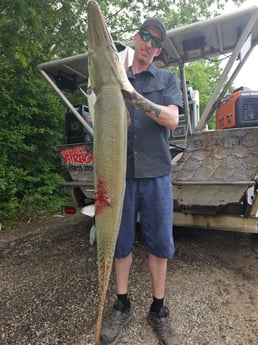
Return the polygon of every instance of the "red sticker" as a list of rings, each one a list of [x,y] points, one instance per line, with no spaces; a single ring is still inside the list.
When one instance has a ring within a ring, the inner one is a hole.
[[[85,146],[76,146],[78,147],[65,149],[60,152],[65,162],[65,164],[70,165],[76,164],[77,166],[78,164],[85,165],[89,165],[93,164],[93,155],[89,152],[86,150]]]

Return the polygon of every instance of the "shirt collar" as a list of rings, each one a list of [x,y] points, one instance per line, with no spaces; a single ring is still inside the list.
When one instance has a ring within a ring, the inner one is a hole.
[[[153,64],[150,64],[147,69],[140,73],[149,73],[153,76],[155,76],[157,72],[158,68]],[[127,74],[129,78],[133,78],[135,77],[132,71],[131,65],[128,69]]]

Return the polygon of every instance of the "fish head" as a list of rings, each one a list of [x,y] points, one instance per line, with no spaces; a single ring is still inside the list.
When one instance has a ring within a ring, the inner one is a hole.
[[[89,48],[91,49],[95,49],[99,47],[107,46],[111,48],[116,52],[116,48],[114,43],[112,37],[109,32],[107,26],[104,16],[98,4],[95,0],[89,0],[87,5],[88,21],[88,40]]]
[[[88,62],[89,74],[93,91],[97,96],[102,92],[103,88],[112,86],[131,93],[133,88],[127,77],[125,69],[112,38],[108,30],[104,16],[98,4],[95,0],[90,0],[87,5],[88,21]]]

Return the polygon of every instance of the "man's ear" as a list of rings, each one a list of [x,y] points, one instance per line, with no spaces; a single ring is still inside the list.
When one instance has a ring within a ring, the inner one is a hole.
[[[155,54],[156,57],[160,55],[162,51],[162,48],[158,48]]]
[[[136,40],[139,36],[139,34],[140,33],[136,32],[133,37],[133,40],[134,44]]]

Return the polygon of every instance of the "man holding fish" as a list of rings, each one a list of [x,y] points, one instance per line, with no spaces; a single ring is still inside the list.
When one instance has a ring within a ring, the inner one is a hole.
[[[116,245],[115,256],[115,272],[116,278],[117,300],[114,304],[111,316],[107,324],[101,330],[101,344],[116,344],[122,330],[131,318],[132,312],[129,296],[129,274],[133,259],[133,245],[135,237],[135,228],[138,212],[140,215],[141,231],[149,252],[149,267],[151,278],[153,299],[148,313],[147,320],[156,332],[161,344],[168,345],[179,345],[180,343],[177,335],[170,324],[169,311],[164,303],[167,267],[167,260],[173,256],[175,251],[172,228],[173,224],[173,200],[171,178],[171,160],[168,141],[168,130],[173,130],[177,127],[182,106],[182,100],[180,86],[175,73],[167,70],[158,68],[153,65],[153,59],[161,53],[163,44],[166,38],[166,31],[162,22],[157,18],[149,18],[142,25],[134,37],[135,52],[133,62],[126,73],[134,89],[133,93],[123,92],[124,97],[131,121],[128,127],[128,137],[126,183],[126,188],[121,223]]]

